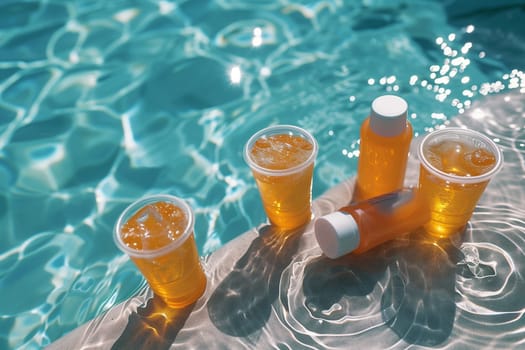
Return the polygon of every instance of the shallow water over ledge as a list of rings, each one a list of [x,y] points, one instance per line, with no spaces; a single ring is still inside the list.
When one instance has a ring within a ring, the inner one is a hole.
[[[205,295],[195,305],[181,310],[169,310],[145,288],[138,296],[115,307],[108,313],[52,344],[49,349],[78,348],[121,349],[140,346],[163,349],[187,348],[232,349],[275,348],[280,349],[305,349],[363,347],[378,349],[432,348],[449,349],[521,349],[525,344],[525,302],[521,294],[525,287],[525,220],[524,199],[525,191],[525,100],[520,93],[493,96],[475,104],[469,113],[453,119],[449,124],[463,126],[484,132],[498,143],[504,152],[505,166],[489,185],[464,233],[446,241],[436,242],[417,232],[380,246],[362,255],[349,255],[337,260],[330,260],[324,257],[316,245],[311,226],[292,234],[281,235],[268,225],[249,231],[206,258],[205,263],[209,276],[209,284]],[[346,204],[352,190],[352,179],[329,190],[314,202],[316,214],[321,215]],[[413,184],[417,178],[417,161],[411,157],[406,184]]]

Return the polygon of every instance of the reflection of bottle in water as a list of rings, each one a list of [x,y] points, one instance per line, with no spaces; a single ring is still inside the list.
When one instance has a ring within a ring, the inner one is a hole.
[[[402,190],[377,197],[342,208],[335,212],[318,218],[315,223],[315,235],[318,243],[324,254],[330,258],[336,258],[351,252],[362,253],[380,244],[398,237],[402,234],[411,232],[425,224],[430,218],[429,210],[421,198],[419,191],[412,189],[402,189]]]
[[[409,148],[412,136],[412,126],[406,119],[408,106],[405,100],[397,96],[387,95],[376,98],[372,103],[370,115],[363,123],[360,133],[360,151],[354,200],[359,201],[402,189],[405,174]]]

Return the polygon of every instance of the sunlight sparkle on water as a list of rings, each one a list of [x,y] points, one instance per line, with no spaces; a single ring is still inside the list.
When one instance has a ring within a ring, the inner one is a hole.
[[[135,9],[126,9],[119,12],[114,15],[114,19],[122,23],[128,23],[134,19],[139,14],[139,10]]]
[[[69,61],[74,64],[79,62],[79,56],[77,52],[76,51],[72,51],[69,55]]]
[[[269,77],[271,74],[271,70],[270,68],[265,66],[260,69],[260,75],[263,77]]]
[[[241,82],[242,76],[242,72],[240,67],[239,66],[235,66],[233,67],[232,67],[229,73],[230,81],[233,84],[238,84]]]
[[[259,27],[257,27],[253,29],[252,46],[255,47],[259,47],[261,46],[263,41],[262,34],[262,29]]]
[[[472,43],[471,42],[467,42],[467,44],[466,42],[462,48],[461,47],[461,51],[463,54],[467,54],[472,47]]]
[[[171,13],[175,9],[176,5],[170,2],[166,1],[160,1],[158,5],[159,5],[159,13],[163,15],[165,15]]]
[[[127,150],[132,150],[137,148],[137,144],[134,138],[133,134],[133,130],[131,126],[130,118],[130,114],[124,114],[121,119],[122,123],[122,127],[124,136],[124,145]]]

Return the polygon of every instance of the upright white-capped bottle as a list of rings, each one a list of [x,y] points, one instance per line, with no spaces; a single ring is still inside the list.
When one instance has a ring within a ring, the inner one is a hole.
[[[374,197],[401,189],[403,186],[410,144],[412,137],[412,127],[407,118],[408,103],[400,97],[392,95],[385,95],[377,98],[372,103],[370,115],[362,124],[360,134],[360,151],[355,191],[353,201],[359,201]]]

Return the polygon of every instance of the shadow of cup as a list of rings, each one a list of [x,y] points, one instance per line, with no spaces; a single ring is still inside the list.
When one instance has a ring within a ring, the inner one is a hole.
[[[273,226],[263,226],[259,231],[259,236],[253,240],[246,252],[236,263],[233,269],[215,289],[208,300],[207,306],[210,319],[217,328],[228,335],[239,337],[245,337],[264,327],[270,316],[273,302],[277,299],[279,292],[279,282],[282,272],[291,260],[297,249],[302,229],[283,233]]]
[[[195,304],[190,305],[182,308],[169,308],[160,297],[155,296],[148,300],[146,305],[140,307],[129,316],[128,323],[126,327],[120,336],[113,345],[111,349],[115,350],[120,349],[138,349],[161,350],[166,350],[170,348],[177,335],[182,328],[193,309]]]
[[[302,287],[308,312],[314,319],[330,321],[330,325],[337,324],[342,332],[359,332],[360,320],[375,320],[377,326],[381,326],[381,321],[407,343],[426,346],[434,346],[440,344],[450,336],[454,322],[456,308],[455,301],[455,288],[456,264],[461,255],[460,251],[448,241],[433,242],[421,231],[384,244],[362,254],[350,254],[335,260],[331,260],[323,256],[312,261],[305,269]],[[379,309],[380,318],[375,318],[370,314]],[[348,324],[345,318],[351,314],[353,325]],[[335,328],[330,328],[330,332],[336,332]],[[365,322],[367,327],[372,326]]]
[[[371,294],[379,281],[381,280],[388,263],[377,253],[377,249],[370,251],[360,255],[350,254],[334,260],[322,256],[308,264],[305,268],[302,289],[305,299],[304,304],[313,318],[329,320],[342,320],[349,312],[355,316],[368,307],[370,301],[367,296]]]
[[[450,336],[453,326],[456,312],[455,295],[456,265],[462,253],[448,240],[432,241],[422,232],[418,232],[411,235],[408,245],[392,248],[390,254],[393,258],[389,264],[391,276],[382,297],[381,304],[382,316],[387,325],[401,338],[408,343],[425,346],[436,346],[443,342]]]

